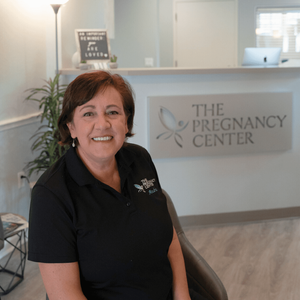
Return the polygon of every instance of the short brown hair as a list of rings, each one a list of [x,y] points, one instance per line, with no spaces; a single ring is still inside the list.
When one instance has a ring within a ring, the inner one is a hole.
[[[84,104],[91,100],[99,90],[103,92],[109,87],[114,87],[120,94],[123,101],[123,106],[127,119],[128,132],[125,137],[129,137],[133,136],[132,130],[133,126],[133,121],[135,109],[134,104],[134,93],[129,83],[117,73],[113,75],[105,71],[94,71],[96,72],[85,73],[80,75],[68,85],[64,96],[62,110],[61,114],[58,120],[58,126],[60,133],[60,145],[72,145],[72,138],[67,124],[71,122],[73,119],[75,108]]]

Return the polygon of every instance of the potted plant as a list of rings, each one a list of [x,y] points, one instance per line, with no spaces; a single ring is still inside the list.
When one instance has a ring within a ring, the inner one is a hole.
[[[80,64],[79,65],[79,69],[84,70],[88,70],[89,68],[89,63],[88,65],[86,60],[81,60]]]
[[[111,69],[116,69],[118,66],[117,62],[117,58],[114,54],[110,59],[110,61],[109,65]]]
[[[58,142],[60,137],[57,122],[61,112],[62,100],[66,89],[66,85],[59,85],[59,75],[58,73],[52,81],[51,77],[42,88],[33,88],[26,90],[30,92],[30,94],[25,100],[37,101],[39,103],[39,107],[42,111],[41,116],[41,123],[43,123],[38,129],[36,133],[30,139],[35,139],[31,147],[31,151],[38,151],[39,155],[34,160],[27,163],[25,169],[29,176],[34,172],[38,173],[46,170],[63,155],[69,147],[59,145]]]

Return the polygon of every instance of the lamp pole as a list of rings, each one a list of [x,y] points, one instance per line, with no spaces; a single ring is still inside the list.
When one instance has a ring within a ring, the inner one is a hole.
[[[61,4],[51,4],[52,7],[54,11],[55,15],[55,24],[56,40],[56,76],[59,72],[58,63],[58,29],[57,20],[57,16],[59,9],[61,6]]]

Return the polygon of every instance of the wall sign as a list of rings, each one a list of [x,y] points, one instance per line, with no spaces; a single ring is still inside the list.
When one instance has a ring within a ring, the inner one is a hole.
[[[250,93],[244,94],[203,95],[193,96],[172,96],[148,97],[148,113],[149,149],[153,158],[163,158],[214,155],[238,154],[288,150],[292,148],[292,93]]]
[[[75,29],[75,36],[76,40],[77,50],[80,54],[81,60],[85,60],[91,63],[104,62],[109,62],[110,56],[111,56],[110,45],[108,35],[106,29]]]

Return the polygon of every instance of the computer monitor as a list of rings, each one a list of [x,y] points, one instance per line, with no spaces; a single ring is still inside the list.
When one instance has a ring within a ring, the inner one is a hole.
[[[243,61],[242,66],[253,66],[251,67],[258,66],[278,66],[280,59],[281,52],[281,48],[262,48],[264,47],[258,48],[253,48],[249,47],[251,48],[245,48]]]

